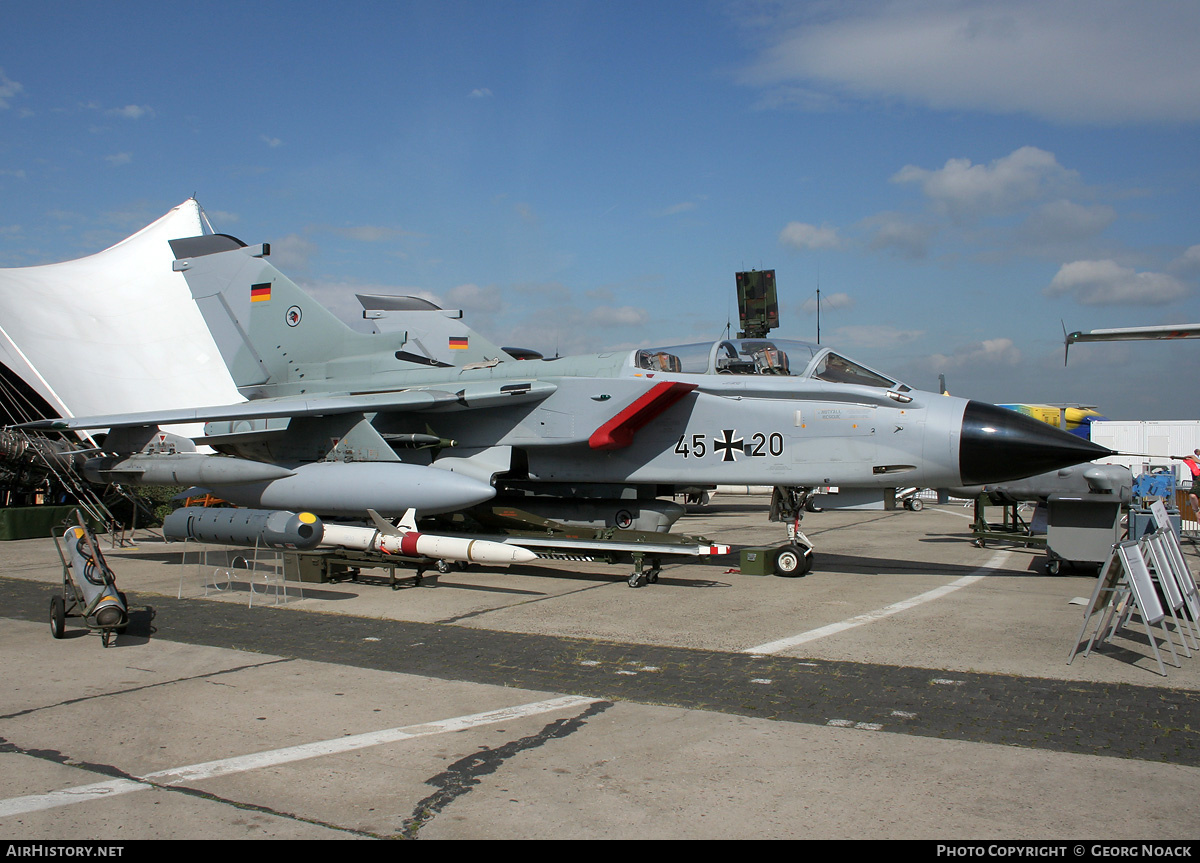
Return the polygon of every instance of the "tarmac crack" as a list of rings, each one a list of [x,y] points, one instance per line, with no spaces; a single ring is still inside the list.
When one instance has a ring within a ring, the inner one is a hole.
[[[389,836],[343,826],[330,822],[276,809],[263,805],[234,800],[197,789],[186,787],[161,785],[148,781],[153,787],[229,806],[240,810],[269,815],[288,820],[307,824],[366,838],[381,839],[396,838]]]
[[[20,746],[0,736],[0,753],[21,755],[64,766],[80,769],[114,779],[124,779],[145,784],[149,783],[112,765],[82,761],[77,760],[59,750],[28,748]]]
[[[389,837],[275,809],[264,805],[235,800],[190,787],[161,784],[129,773],[113,765],[78,760],[58,750],[21,747],[0,736],[0,753],[21,755],[97,774],[113,779],[123,779],[165,791],[215,802],[241,810],[264,814],[364,837],[380,839]]]
[[[180,683],[209,679],[228,674],[265,667],[276,664],[294,662],[294,658],[278,658],[259,663],[251,663],[188,677],[183,677],[106,692],[74,698],[30,708],[12,713],[0,715],[0,720],[8,720],[54,708],[74,705],[96,699],[108,698]]]
[[[612,707],[614,702],[600,701],[589,706],[577,716],[552,721],[536,734],[521,738],[495,748],[486,747],[457,761],[446,770],[428,779],[425,784],[437,787],[438,791],[417,803],[411,816],[402,823],[399,833],[402,838],[416,839],[421,828],[455,801],[481,782],[481,777],[494,773],[508,760],[522,752],[539,747],[552,740],[566,737],[583,727],[588,719]]]

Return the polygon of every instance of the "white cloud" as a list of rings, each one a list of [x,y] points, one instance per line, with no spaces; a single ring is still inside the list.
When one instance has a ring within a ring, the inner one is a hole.
[[[949,159],[942,168],[933,171],[908,164],[891,178],[895,183],[917,183],[938,210],[956,218],[998,215],[1012,211],[1015,207],[1043,197],[1074,181],[1076,173],[1063,168],[1052,153],[1030,146],[1025,146],[987,164],[972,164],[971,159],[961,158]]]
[[[854,299],[844,292],[825,294],[821,299],[820,307],[822,311],[835,311],[854,308],[855,304]],[[817,302],[815,296],[805,302],[802,307],[803,312],[807,314],[815,314],[817,310]]]
[[[649,317],[646,309],[630,306],[613,307],[609,306],[597,306],[586,313],[588,321],[595,326],[606,327],[640,326],[646,323]]]
[[[110,109],[104,112],[109,115],[135,120],[147,115],[152,116],[154,115],[153,109],[148,106],[131,105],[120,108]]]
[[[1162,305],[1181,298],[1189,291],[1179,279],[1164,273],[1136,272],[1111,260],[1080,260],[1063,265],[1043,293],[1050,297],[1068,294],[1084,305],[1139,304]]]
[[[1195,33],[1200,32],[1200,6],[1192,0],[1156,0],[1150,4],[1112,0],[1048,3],[1041,0],[893,0],[889,2],[791,5],[755,6],[745,22],[769,41],[767,49],[742,75],[744,83],[769,89],[764,102],[787,100],[769,95],[772,88],[804,94],[808,106],[825,97],[898,101],[941,110],[973,110],[994,113],[1026,113],[1056,122],[1110,125],[1130,121],[1192,122],[1200,118],[1200,53],[1194,50]]]
[[[209,219],[217,225],[223,225],[229,223],[235,223],[241,219],[237,214],[230,211],[214,211],[204,210]]]
[[[1077,241],[1089,238],[1103,231],[1116,220],[1116,212],[1111,206],[1103,205],[1084,206],[1065,199],[1059,199],[1042,205],[1027,217],[1018,232],[1027,240],[1043,244]]]
[[[492,97],[493,95],[492,91],[487,88],[476,88],[469,93],[468,98],[477,99],[483,99]]]
[[[530,204],[523,202],[518,202],[513,205],[513,210],[520,219],[527,224],[533,225],[537,225],[539,221],[538,216]]]
[[[791,222],[780,232],[779,239],[781,244],[798,249],[835,249],[841,245],[836,229],[826,226],[819,227],[809,224],[797,222]]]
[[[11,107],[9,100],[23,92],[23,86],[19,83],[8,78],[5,74],[3,68],[0,68],[0,109],[6,109]]]
[[[871,217],[863,221],[863,226],[873,232],[868,246],[873,250],[886,252],[907,260],[921,260],[927,256],[930,240],[934,232],[934,227],[914,221],[904,214],[884,212]]]
[[[964,367],[1004,365],[1015,366],[1021,362],[1021,354],[1010,338],[998,338],[974,343],[956,348],[952,355],[936,354],[930,356],[928,361],[931,368],[938,371],[945,367],[956,369]]]
[[[511,284],[511,289],[530,298],[532,303],[542,303],[554,299],[562,299],[570,295],[570,288],[560,282],[528,282]]]
[[[1189,247],[1181,256],[1171,263],[1170,268],[1175,271],[1185,274],[1191,275],[1200,272],[1200,244],[1196,244]]]
[[[270,148],[278,148],[284,144],[280,138],[269,136],[265,134],[260,134],[259,139]]]
[[[122,152],[105,156],[104,158],[111,166],[115,167],[127,164],[132,161],[132,154],[128,152]]]
[[[904,330],[888,325],[849,325],[833,328],[829,337],[823,337],[823,341],[843,347],[851,347],[889,348],[899,345],[910,344],[924,337],[926,331],[918,330]]]
[[[338,227],[328,229],[336,234],[354,240],[373,243],[394,241],[405,237],[414,236],[413,233],[399,228],[373,225],[362,225],[358,226]]]
[[[447,299],[453,307],[463,309],[468,312],[479,313],[494,313],[500,311],[503,306],[500,291],[494,287],[481,288],[477,285],[469,283],[454,287],[447,292]]]
[[[294,233],[270,243],[271,249],[270,261],[277,268],[286,273],[294,271],[307,272],[310,257],[317,253],[317,246],[306,238]]]
[[[678,203],[661,210],[655,211],[652,215],[660,217],[665,217],[675,215],[695,209],[697,205],[696,201],[687,201]]]

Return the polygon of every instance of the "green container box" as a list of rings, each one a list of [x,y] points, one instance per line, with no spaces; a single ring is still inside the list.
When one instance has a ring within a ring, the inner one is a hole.
[[[748,547],[740,550],[740,572],[745,575],[769,575],[774,573],[774,558],[778,548],[774,546],[768,547]]]
[[[73,505],[46,505],[42,506],[0,508],[0,541],[18,540],[36,538],[47,538],[66,529],[64,523],[76,524],[75,511],[77,507]],[[94,531],[103,532],[85,513],[85,520]]]

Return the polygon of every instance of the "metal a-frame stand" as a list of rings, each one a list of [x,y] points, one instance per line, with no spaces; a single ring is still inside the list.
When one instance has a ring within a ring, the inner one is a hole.
[[[1178,538],[1172,529],[1164,506],[1157,501],[1151,508],[1157,529],[1140,540],[1130,540],[1114,545],[1112,553],[1103,566],[1084,617],[1083,625],[1068,657],[1068,665],[1077,654],[1092,621],[1099,614],[1101,618],[1087,642],[1083,655],[1087,656],[1098,641],[1110,641],[1122,627],[1128,626],[1135,611],[1141,620],[1161,674],[1166,677],[1166,671],[1152,627],[1159,624],[1176,667],[1180,665],[1173,638],[1164,621],[1170,615],[1182,652],[1191,659],[1193,647],[1200,652],[1200,597],[1195,580],[1183,557]]]

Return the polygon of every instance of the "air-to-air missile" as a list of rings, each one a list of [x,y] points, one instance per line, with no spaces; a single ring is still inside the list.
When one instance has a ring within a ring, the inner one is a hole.
[[[324,546],[432,559],[503,565],[529,562],[536,559],[536,553],[520,546],[486,540],[421,533],[416,530],[414,511],[410,510],[398,525],[391,525],[371,509],[370,514],[375,529],[339,524],[327,524],[322,541]]]
[[[313,513],[235,508],[186,507],[175,510],[164,520],[163,535],[171,540],[191,540],[219,544],[293,550],[340,549],[406,557],[498,565],[531,562],[537,555],[523,547],[499,542],[423,533],[416,530],[414,513],[411,509],[398,526],[390,524],[372,510],[373,527],[325,522]]]

